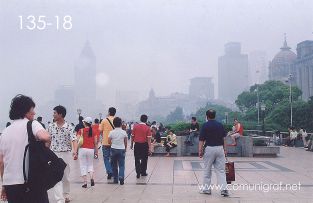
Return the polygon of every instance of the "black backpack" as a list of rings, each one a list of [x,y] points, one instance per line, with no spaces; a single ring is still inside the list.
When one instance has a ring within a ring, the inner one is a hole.
[[[45,143],[41,141],[37,141],[34,136],[32,130],[32,121],[28,121],[27,125],[28,139],[29,144],[25,147],[23,165],[23,172],[25,183],[29,190],[38,191],[46,191],[50,189],[55,186],[58,182],[62,180],[66,164],[62,159],[58,157],[55,153],[45,146]],[[25,158],[28,150],[29,152],[29,162],[28,179],[26,173],[26,162]]]

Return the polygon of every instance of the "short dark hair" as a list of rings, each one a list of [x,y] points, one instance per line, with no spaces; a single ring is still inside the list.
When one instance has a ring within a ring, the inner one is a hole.
[[[66,116],[66,108],[63,106],[59,105],[55,107],[54,108],[53,110],[55,111],[59,114],[61,114],[63,118]]]
[[[195,121],[197,120],[196,117],[192,117],[191,119]]]
[[[42,117],[40,115],[38,118],[37,116],[37,121],[42,122]]]
[[[148,116],[144,114],[142,116],[141,114],[140,121],[145,123],[146,121],[147,123],[148,117]]]
[[[108,111],[110,116],[115,116],[116,112],[116,109],[114,107],[110,107]]]
[[[210,109],[206,111],[206,114],[207,118],[211,119],[215,119],[216,115],[216,111],[212,109]]]
[[[22,119],[24,118],[26,114],[30,111],[30,109],[35,107],[35,105],[34,101],[30,97],[20,94],[18,94],[12,99],[10,107],[9,116],[9,117],[11,120]]]
[[[116,117],[113,119],[113,123],[114,127],[121,127],[122,123],[122,119],[118,117]]]
[[[99,119],[96,118],[94,121],[95,124],[99,124]]]

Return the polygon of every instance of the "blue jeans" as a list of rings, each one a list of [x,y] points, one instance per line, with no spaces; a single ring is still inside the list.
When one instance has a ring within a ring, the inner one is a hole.
[[[102,149],[103,155],[104,165],[106,169],[107,174],[111,174],[113,173],[112,170],[112,166],[110,158],[111,151],[111,147],[109,146],[104,146],[103,144]]]
[[[116,149],[112,148],[111,151],[111,158],[112,162],[113,172],[114,181],[121,180],[121,179],[124,180],[125,164],[125,150],[123,149]]]

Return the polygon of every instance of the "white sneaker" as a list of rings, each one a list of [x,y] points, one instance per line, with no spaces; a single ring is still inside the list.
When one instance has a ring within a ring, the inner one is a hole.
[[[211,190],[200,190],[199,192],[200,194],[204,194],[211,195]]]

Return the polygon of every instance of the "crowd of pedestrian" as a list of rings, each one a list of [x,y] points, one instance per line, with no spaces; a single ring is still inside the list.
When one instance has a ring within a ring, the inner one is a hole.
[[[24,150],[28,142],[28,137],[26,127],[27,122],[34,120],[32,123],[32,130],[37,140],[45,142],[47,147],[51,149],[57,157],[61,158],[66,164],[62,180],[55,185],[52,189],[53,197],[57,203],[66,203],[70,202],[70,184],[69,177],[71,168],[70,163],[71,159],[79,161],[80,171],[82,179],[82,188],[88,188],[90,179],[90,187],[95,187],[95,173],[93,164],[93,160],[98,158],[99,143],[101,143],[102,152],[105,171],[109,180],[113,179],[113,183],[117,184],[124,185],[125,173],[125,157],[129,139],[130,141],[130,148],[134,153],[136,177],[147,176],[147,165],[149,157],[153,152],[155,146],[163,146],[167,152],[165,156],[170,156],[170,150],[177,146],[177,140],[174,131],[166,128],[160,123],[148,121],[148,116],[144,114],[140,116],[140,122],[123,122],[121,118],[116,117],[116,110],[113,106],[108,109],[108,116],[102,120],[79,116],[79,121],[76,126],[72,123],[68,123],[65,118],[67,113],[66,108],[60,105],[54,107],[52,111],[53,117],[53,121],[48,123],[47,127],[43,124],[41,115],[35,120],[35,104],[31,98],[23,95],[18,95],[12,99],[10,114],[11,123],[7,125],[0,138],[0,171],[2,181],[1,198],[13,203],[22,203],[27,202],[42,203],[49,202],[48,198],[47,191],[42,192],[34,191],[28,192],[22,168],[23,164]],[[219,182],[223,185],[222,195],[227,196],[228,192],[225,189],[225,160],[223,147],[224,139],[226,135],[221,125],[215,120],[215,111],[212,110],[207,112],[208,122],[200,129],[195,117],[192,118],[190,130],[191,135],[188,139],[188,144],[193,144],[193,139],[198,136],[200,141],[199,150],[199,158],[204,157],[205,166],[204,184],[210,183],[210,169],[212,164],[220,171],[218,172]],[[209,191],[203,191],[205,194]]]

